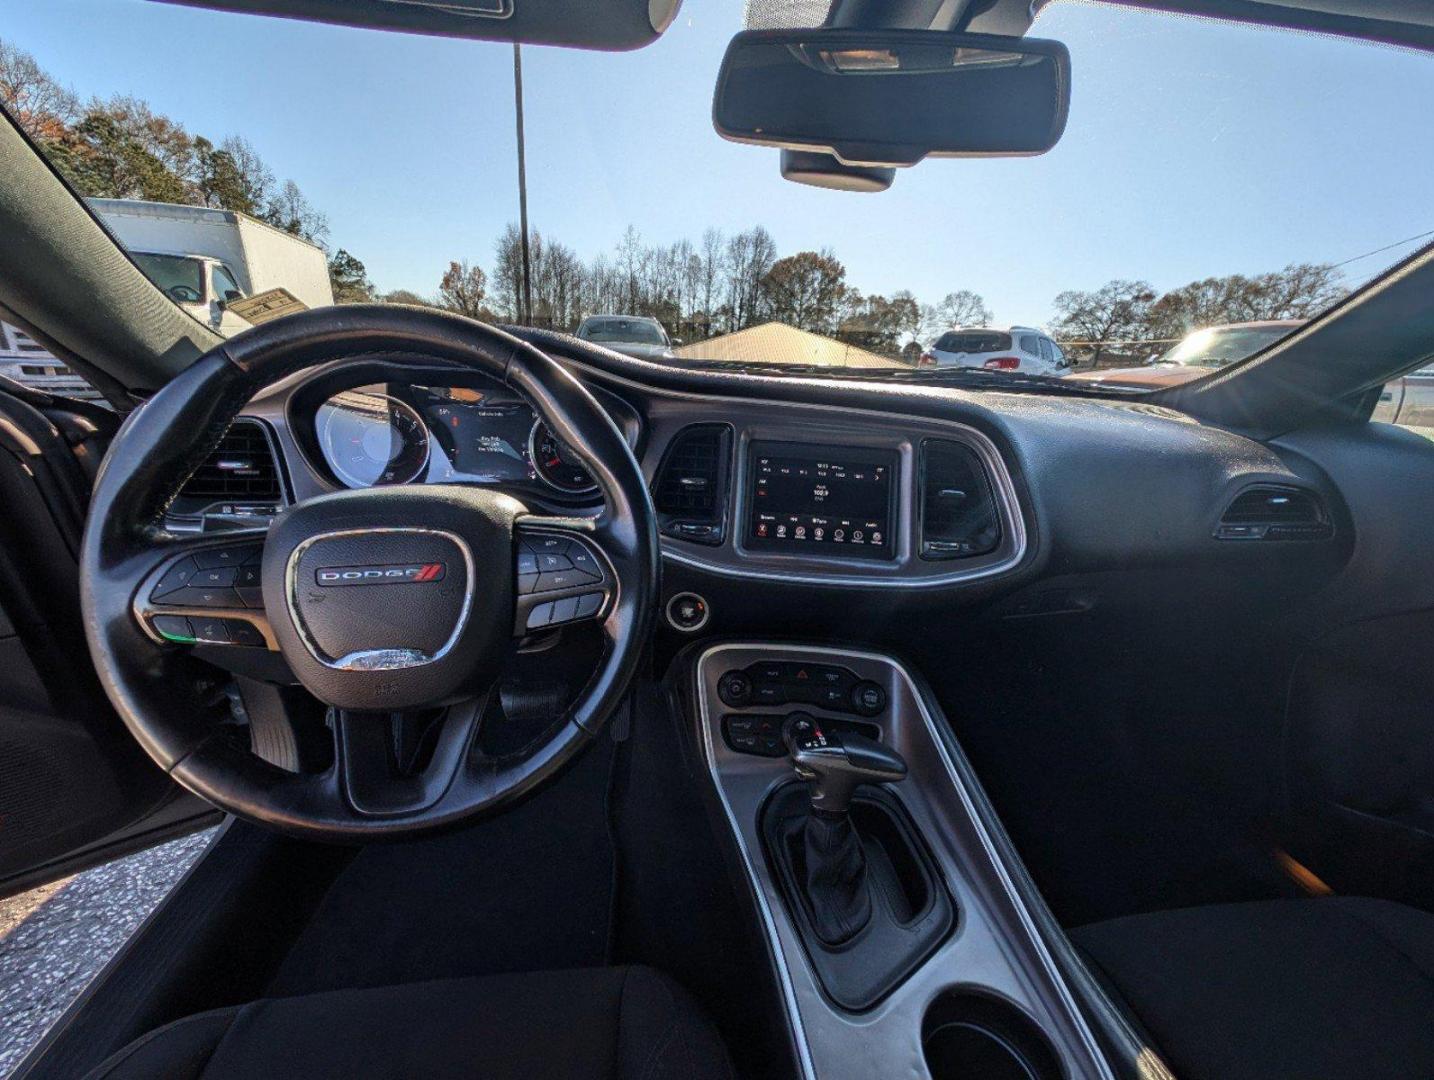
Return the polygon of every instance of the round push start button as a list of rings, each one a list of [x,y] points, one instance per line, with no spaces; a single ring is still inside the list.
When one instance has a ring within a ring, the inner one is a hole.
[[[702,629],[708,623],[710,611],[704,598],[697,594],[689,592],[682,592],[674,595],[668,602],[666,609],[666,616],[670,624],[680,632],[689,633]]]

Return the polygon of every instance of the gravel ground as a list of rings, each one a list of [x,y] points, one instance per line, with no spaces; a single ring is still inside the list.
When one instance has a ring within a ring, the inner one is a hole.
[[[0,902],[0,1080],[11,1071],[115,953],[194,861],[212,837],[211,829],[85,871],[72,877]]]

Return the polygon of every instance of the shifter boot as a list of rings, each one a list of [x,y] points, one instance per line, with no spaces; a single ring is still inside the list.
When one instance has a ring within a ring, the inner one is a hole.
[[[867,875],[867,864],[860,838],[848,813],[827,815],[814,811],[808,814],[804,830],[806,890],[816,934],[825,945],[836,946],[849,940],[865,927],[871,917],[872,905]]]

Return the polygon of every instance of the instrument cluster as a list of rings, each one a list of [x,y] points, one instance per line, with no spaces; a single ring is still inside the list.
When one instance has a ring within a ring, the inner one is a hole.
[[[312,431],[323,460],[337,481],[350,488],[415,483],[465,482],[534,489],[576,501],[597,495],[596,484],[576,454],[555,436],[526,401],[503,386],[432,386],[403,383],[372,383],[335,392],[315,408]]]

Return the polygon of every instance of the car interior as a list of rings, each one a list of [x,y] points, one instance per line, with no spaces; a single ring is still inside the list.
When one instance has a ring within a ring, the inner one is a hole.
[[[1427,1077],[1434,1073],[1434,754],[1429,736],[1434,628],[1434,441],[1373,417],[1383,387],[1434,358],[1434,251],[1422,247],[1244,362],[1155,390],[959,368],[912,368],[909,376],[645,360],[566,333],[398,303],[319,306],[222,338],[157,289],[19,125],[0,115],[0,313],[94,385],[102,404],[0,385],[0,892],[11,894],[198,829],[220,826],[200,860],[16,1071],[25,1080],[272,1077],[717,1078],[1005,1080]],[[1036,8],[1023,0],[823,0],[816,24],[742,31],[716,74],[711,132],[855,200],[931,157],[1040,155],[1062,138],[1075,72],[1061,43],[1027,36]],[[680,17],[676,0],[179,0],[287,28],[295,20],[567,50],[641,50]],[[1434,11],[1415,0],[1122,0],[1136,7],[1434,51]],[[496,439],[523,465],[479,478],[472,454]]]

